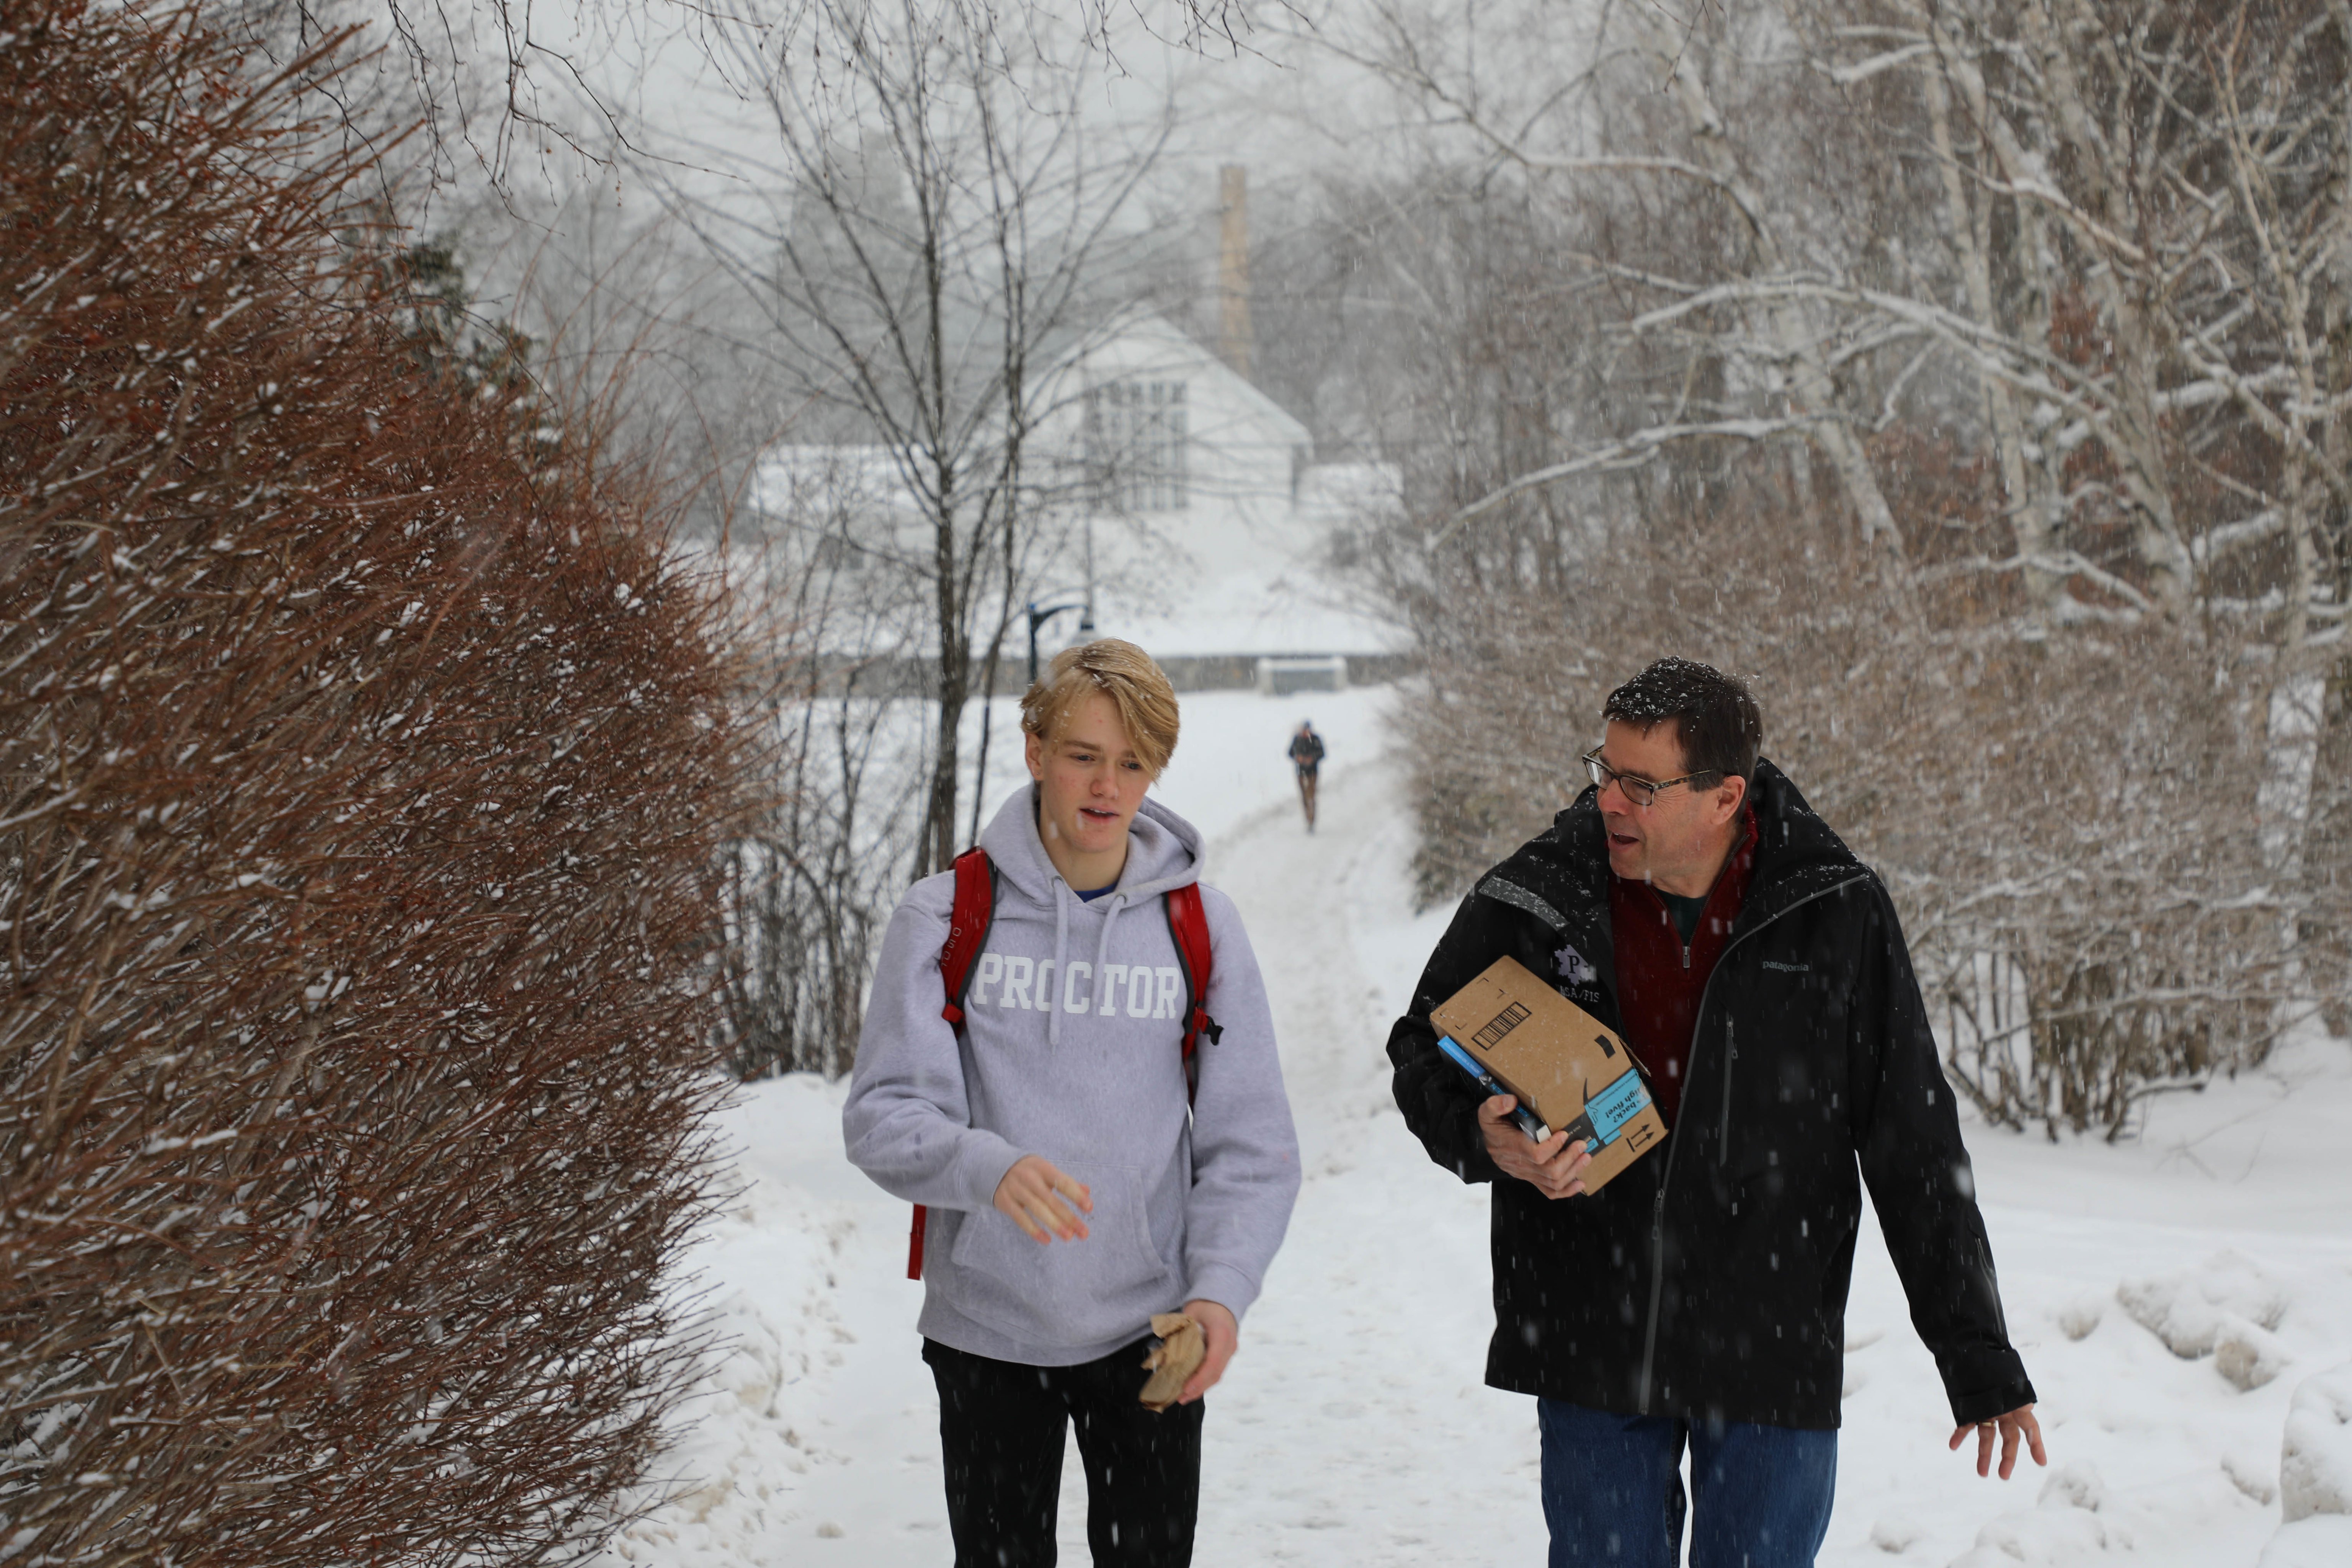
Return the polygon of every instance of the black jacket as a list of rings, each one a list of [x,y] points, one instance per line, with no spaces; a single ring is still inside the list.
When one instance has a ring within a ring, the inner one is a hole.
[[[1544,833],[1486,875],[1462,904],[1389,1041],[1397,1103],[1434,1161],[1470,1181],[1491,1181],[1495,1330],[1486,1375],[1490,1385],[1616,1412],[1724,1419],[1819,1429],[1840,1425],[1844,1313],[1865,1179],[1921,1337],[1934,1353],[1958,1422],[1983,1420],[2035,1398],[2008,1335],[1967,1153],[1895,911],[1885,890],[1769,763],[1759,763],[1753,793],[1761,840],[1747,899],[1701,1001],[1679,1121],[1664,1142],[1597,1194],[1553,1202],[1525,1182],[1499,1178],[1478,1134],[1476,1089],[1437,1051],[1427,1013],[1502,955],[1510,954],[1613,1028],[1619,1025],[1603,829],[1590,789]]]

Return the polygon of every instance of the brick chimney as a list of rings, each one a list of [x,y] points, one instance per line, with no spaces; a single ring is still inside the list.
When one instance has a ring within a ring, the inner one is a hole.
[[[1249,257],[1245,168],[1231,164],[1221,168],[1221,236],[1219,274],[1219,356],[1244,380],[1253,379],[1253,335],[1249,301]]]

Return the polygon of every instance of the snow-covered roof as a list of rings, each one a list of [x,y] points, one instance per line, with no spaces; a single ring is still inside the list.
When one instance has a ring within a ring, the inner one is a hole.
[[[1264,443],[1295,447],[1311,446],[1312,435],[1302,423],[1211,351],[1159,312],[1142,306],[1118,311],[1070,352],[1051,374],[1055,381],[1075,373],[1089,380],[1150,375],[1185,379],[1196,387],[1190,399],[1194,405],[1237,409]]]

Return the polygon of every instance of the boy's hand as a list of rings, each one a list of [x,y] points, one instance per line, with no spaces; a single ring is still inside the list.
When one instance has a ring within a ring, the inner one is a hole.
[[[993,1206],[1014,1220],[1028,1237],[1044,1246],[1057,1238],[1066,1241],[1086,1238],[1089,1232],[1078,1211],[1091,1214],[1090,1189],[1064,1174],[1041,1156],[1031,1154],[1020,1158],[1001,1179],[993,1196]]]
[[[1584,1194],[1581,1177],[1591,1160],[1584,1141],[1569,1143],[1565,1131],[1555,1131],[1541,1144],[1532,1142],[1509,1116],[1517,1101],[1510,1095],[1487,1098],[1477,1110],[1481,1131],[1488,1155],[1506,1175],[1529,1182],[1553,1200]]]
[[[1202,1363],[1186,1383],[1179,1398],[1179,1404],[1190,1404],[1199,1399],[1219,1381],[1237,1348],[1238,1328],[1234,1315],[1221,1303],[1204,1300],[1195,1300],[1185,1302],[1182,1311],[1201,1326],[1205,1344],[1205,1353]]]

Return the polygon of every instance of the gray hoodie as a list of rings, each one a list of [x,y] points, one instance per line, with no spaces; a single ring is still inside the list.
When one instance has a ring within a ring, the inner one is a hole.
[[[1148,797],[1132,823],[1126,867],[1115,891],[1082,902],[1050,864],[1036,826],[1034,788],[1007,800],[980,838],[1001,875],[993,923],[971,974],[962,1038],[944,1020],[940,959],[953,896],[951,871],[917,882],[895,913],[884,940],[842,1121],[849,1159],[890,1194],[929,1206],[920,1332],[961,1351],[1034,1365],[1070,1365],[1101,1357],[1148,1332],[1150,1316],[1202,1298],[1245,1313],[1283,1237],[1301,1177],[1262,977],[1235,909],[1223,894],[1202,888],[1213,955],[1207,1008],[1223,1035],[1200,1042],[1197,1098],[1189,1114],[1181,1053],[1184,986],[1161,895],[1196,880],[1201,837],[1183,819]],[[1038,1153],[1092,1191],[1087,1239],[1039,1246],[992,1205],[1001,1177],[1025,1154]]]

